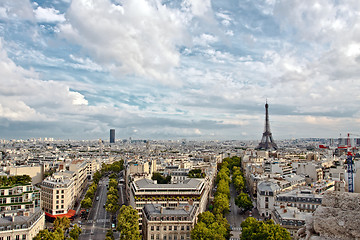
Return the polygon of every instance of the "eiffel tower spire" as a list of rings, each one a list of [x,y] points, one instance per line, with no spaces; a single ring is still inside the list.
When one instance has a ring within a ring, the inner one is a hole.
[[[261,141],[256,149],[261,150],[276,150],[277,148],[277,146],[272,137],[272,134],[270,130],[269,116],[268,111],[268,104],[266,99],[265,110],[265,126],[263,135]]]

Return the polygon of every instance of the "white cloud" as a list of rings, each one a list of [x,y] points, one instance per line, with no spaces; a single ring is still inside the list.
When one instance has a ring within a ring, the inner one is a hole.
[[[15,64],[7,55],[2,45],[2,41],[0,41],[0,71],[1,75],[0,82],[0,106],[0,116],[9,120],[18,121],[44,121],[57,120],[60,112],[66,112],[77,111],[76,106],[81,105],[85,105],[88,103],[80,93],[69,90],[69,87],[61,83],[50,81],[44,81],[40,80],[38,74],[31,70],[27,70]]]
[[[56,22],[64,22],[65,20],[64,14],[60,14],[59,12],[60,11],[53,8],[42,8],[40,5],[35,11],[34,9],[35,16],[38,22],[51,22],[49,23]]]
[[[3,0],[1,1],[0,2],[0,18],[10,20],[16,19],[21,20],[28,20],[33,21],[34,19],[33,9],[29,0]]]
[[[123,6],[115,5],[108,0],[96,1],[73,0],[66,14],[67,22],[60,26],[61,36],[80,45],[100,64],[115,72],[119,72],[124,74],[135,74],[147,78],[152,78],[160,81],[164,83],[172,83],[175,79],[173,73],[173,69],[179,65],[179,60],[180,56],[177,49],[177,44],[184,44],[186,39],[181,13],[157,2],[153,3],[143,0],[124,1]]]

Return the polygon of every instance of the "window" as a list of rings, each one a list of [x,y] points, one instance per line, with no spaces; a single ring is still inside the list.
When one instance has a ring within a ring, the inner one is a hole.
[[[172,226],[169,226],[168,229],[170,232],[172,230]]]
[[[181,226],[181,230],[184,231],[184,226]]]
[[[59,190],[57,190],[56,193],[59,194]]]
[[[157,227],[156,225],[156,230],[159,231],[160,230],[158,225]]]
[[[20,235],[16,235],[15,240],[20,240]]]
[[[164,225],[163,230],[166,231],[167,229],[166,225],[165,227]]]
[[[190,226],[187,226],[187,231],[191,230],[190,229]]]
[[[11,236],[7,236],[7,240],[11,240]]]
[[[154,231],[154,226],[151,226],[151,231]]]
[[[151,235],[151,240],[155,239],[154,238],[154,235],[152,233]]]
[[[174,226],[174,230],[176,231],[177,230],[177,226]]]

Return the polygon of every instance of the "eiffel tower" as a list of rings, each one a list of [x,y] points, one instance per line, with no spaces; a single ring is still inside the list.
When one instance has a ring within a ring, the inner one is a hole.
[[[272,134],[270,130],[269,116],[268,113],[268,104],[266,100],[265,109],[265,115],[266,113],[265,120],[265,127],[261,142],[259,144],[256,149],[259,150],[277,150],[277,146],[272,137]]]

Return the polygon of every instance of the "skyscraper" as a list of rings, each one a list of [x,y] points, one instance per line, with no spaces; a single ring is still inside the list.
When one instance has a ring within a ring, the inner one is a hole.
[[[115,129],[110,129],[110,143],[115,143]]]

